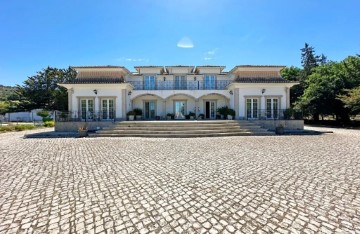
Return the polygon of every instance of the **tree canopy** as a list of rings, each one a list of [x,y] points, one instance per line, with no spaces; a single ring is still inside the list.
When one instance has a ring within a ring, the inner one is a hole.
[[[67,110],[67,90],[64,88],[57,85],[58,83],[69,82],[74,80],[76,76],[76,72],[72,68],[62,69],[55,68],[51,67],[47,67],[47,68],[40,71],[35,75],[28,77],[28,79],[23,82],[23,85],[17,85],[17,93],[21,96],[22,101],[18,109],[24,109],[28,110],[30,109],[41,108],[55,110]]]

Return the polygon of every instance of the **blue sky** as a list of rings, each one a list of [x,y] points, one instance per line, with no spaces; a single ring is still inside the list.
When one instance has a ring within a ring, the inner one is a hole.
[[[7,85],[21,84],[27,77],[48,66],[63,68],[73,65],[122,65],[133,71],[133,66],[143,65],[225,65],[228,71],[234,66],[243,64],[262,65],[268,64],[293,66],[300,66],[300,50],[306,42],[313,46],[318,54],[324,53],[331,60],[339,61],[350,55],[360,54],[360,0],[328,0],[319,1],[313,0],[175,0],[107,0],[101,1],[83,0],[56,0],[8,1],[2,0],[0,6],[0,84]]]

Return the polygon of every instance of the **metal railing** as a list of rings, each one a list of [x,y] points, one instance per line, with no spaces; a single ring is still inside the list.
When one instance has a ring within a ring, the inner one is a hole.
[[[303,118],[303,114],[302,110],[286,109],[247,109],[245,118],[248,119],[269,120],[292,120],[290,119],[297,120],[302,120]]]
[[[78,111],[66,112],[56,111],[55,116],[55,121],[60,122],[82,122],[103,121],[115,121],[116,117],[115,115],[115,111],[105,110],[94,112],[96,111]]]
[[[135,90],[225,90],[228,85],[233,81],[231,80],[217,80],[215,81],[158,81],[154,82],[142,81],[129,81],[127,82],[133,85]]]

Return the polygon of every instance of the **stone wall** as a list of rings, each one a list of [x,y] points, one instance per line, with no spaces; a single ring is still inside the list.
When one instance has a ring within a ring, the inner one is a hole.
[[[114,126],[114,122],[108,121],[95,121],[93,122],[56,122],[55,125],[55,131],[60,132],[77,132],[80,127],[84,127],[86,126],[88,130],[93,131],[101,129],[105,127],[110,127]]]
[[[273,130],[280,125],[284,126],[285,130],[303,130],[304,128],[304,120],[249,120],[259,125],[264,128],[266,128],[270,130]]]

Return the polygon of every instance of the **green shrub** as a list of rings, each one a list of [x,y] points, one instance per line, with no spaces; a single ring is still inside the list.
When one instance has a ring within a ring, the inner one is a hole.
[[[14,129],[15,128],[11,125],[6,125],[8,126],[0,126],[0,132],[13,131]]]
[[[142,115],[142,109],[138,108],[137,108],[133,109],[133,110],[136,116],[137,115]]]
[[[44,110],[42,111],[37,112],[37,115],[43,118],[45,118],[49,116],[49,112]]]
[[[21,124],[23,125],[15,125],[14,129],[17,131],[30,130],[35,128],[35,126],[31,125]]]
[[[45,123],[44,121],[44,126],[47,127],[54,127],[55,126],[55,122],[53,121],[46,121]]]
[[[42,120],[45,124],[45,122],[50,122],[54,120],[50,117],[43,117]]]

